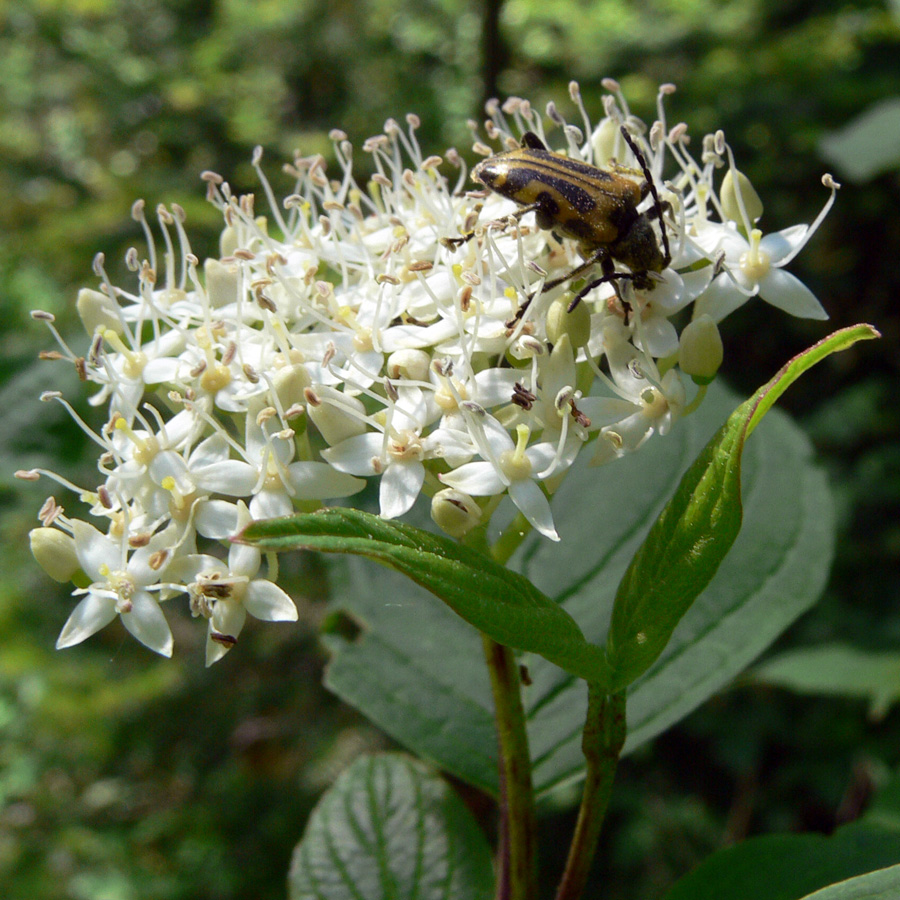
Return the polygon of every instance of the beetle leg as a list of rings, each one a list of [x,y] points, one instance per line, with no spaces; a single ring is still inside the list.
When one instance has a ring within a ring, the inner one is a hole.
[[[503,224],[511,218],[517,222],[527,213],[535,211],[540,212],[541,203],[535,202],[521,207],[502,220],[495,220],[492,224]],[[451,249],[455,249],[467,243],[475,236],[475,232],[473,231],[460,237],[448,238],[441,238],[441,244]]]
[[[604,274],[586,285],[577,293],[567,308],[567,312],[572,312],[586,295],[595,288],[605,283],[612,283],[617,297],[623,305],[627,307],[627,303],[621,296],[616,281],[634,278],[630,273],[615,272],[614,264],[611,258],[607,255],[605,259],[601,260],[601,266]]]
[[[644,155],[624,125],[619,127],[622,135],[641,167],[645,181],[641,186],[641,196],[645,197],[647,191],[653,196],[655,215],[651,218],[659,218],[664,257],[663,268],[667,268],[672,260],[665,223],[663,219],[663,203],[660,198],[650,170]],[[666,207],[671,208],[667,202]]]
[[[582,274],[587,271],[595,265],[599,263],[605,268],[608,261],[611,265],[611,260],[606,246],[601,246],[593,253],[581,263],[572,270],[561,277],[545,282],[542,288],[541,293],[548,291]]]

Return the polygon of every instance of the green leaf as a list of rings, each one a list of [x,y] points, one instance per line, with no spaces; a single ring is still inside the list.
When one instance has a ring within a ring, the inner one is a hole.
[[[672,499],[633,558],[617,591],[607,643],[607,657],[612,670],[612,690],[619,690],[630,684],[659,657],[680,620],[710,581],[736,538],[741,526],[742,508],[740,489],[741,462],[746,428],[752,409],[744,403],[706,447],[685,475]]]
[[[288,879],[290,900],[478,900],[492,897],[494,879],[488,842],[463,803],[442,779],[418,762],[398,753],[360,758],[339,777],[311,814],[304,836],[294,851]]]
[[[617,591],[607,643],[607,658],[612,670],[612,691],[624,688],[645,672],[663,651],[679,621],[708,584],[737,537],[742,521],[741,469],[745,440],[782,393],[804,372],[830,354],[845,349],[858,340],[878,335],[866,325],[840,331],[795,357],[769,381],[735,411],[685,474],[675,493],[632,560]]]
[[[860,184],[879,174],[900,168],[900,100],[894,97],[881,100],[854,118],[838,131],[833,132],[820,140],[820,150],[824,159],[837,167],[843,175]]]
[[[462,618],[503,645],[539,654],[574,675],[593,681],[604,681],[606,670],[602,650],[586,641],[574,619],[558,604],[535,588],[527,579],[470,548],[406,524],[386,520],[360,510],[332,508],[313,513],[252,523],[240,537],[266,550],[313,550],[364,556],[395,569],[436,595]]]
[[[803,433],[776,409],[765,421],[745,450],[743,467],[744,527],[713,580],[678,625],[663,655],[629,690],[627,750],[635,748],[680,719],[741,672],[817,598],[825,582],[833,544],[833,511],[824,474],[810,462],[811,448]],[[337,634],[326,636],[334,655],[326,674],[326,685],[414,752],[489,792],[496,792],[496,739],[490,686],[477,633],[438,601],[399,575],[352,557],[330,567],[333,603],[358,621],[363,631],[352,641]],[[574,617],[589,640],[605,641],[615,589],[638,546],[684,472],[739,401],[714,384],[701,408],[664,438],[654,438],[637,452],[599,469],[576,465],[554,498],[555,518],[563,540],[558,544],[530,535],[511,564]],[[536,788],[543,791],[582,776],[584,763],[580,743],[587,701],[585,684],[535,655],[522,654],[533,684],[524,691]]]
[[[900,769],[895,769],[892,778],[885,784],[880,787],[873,801],[864,814],[861,820],[864,824],[884,828],[888,828],[900,833]]]
[[[887,869],[871,872],[831,886],[809,895],[801,900],[895,900],[900,894],[900,864]]]
[[[900,863],[900,835],[893,830],[872,827],[855,823],[839,829],[832,837],[810,834],[772,835],[751,839],[713,854],[675,885],[663,900],[799,900],[824,887],[821,899],[832,896],[826,893],[856,876]]]
[[[833,644],[792,650],[775,657],[753,671],[752,677],[760,681],[786,688],[804,694],[861,697],[869,700],[871,717],[880,720],[900,697],[900,652],[872,652],[844,645]]]

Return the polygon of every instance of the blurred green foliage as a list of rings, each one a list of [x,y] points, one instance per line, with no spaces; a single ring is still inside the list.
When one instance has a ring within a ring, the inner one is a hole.
[[[23,549],[45,490],[11,480],[12,470],[41,463],[89,484],[92,452],[64,416],[37,404],[39,390],[63,385],[69,398],[80,396],[72,376],[31,361],[49,339],[27,316],[33,307],[51,310],[74,341],[85,341],[72,304],[78,286],[94,283],[89,261],[101,250],[115,279],[125,250],[141,237],[128,209],[137,197],[185,206],[194,250],[201,257],[215,249],[219,218],[203,199],[200,171],[218,170],[240,191],[255,189],[250,154],[261,143],[272,180],[293,149],[329,154],[328,130],[339,125],[356,143],[411,110],[422,117],[421,141],[433,153],[452,145],[468,150],[467,118],[478,118],[485,94],[521,94],[571,113],[566,83],[577,78],[593,116],[600,116],[600,78],[618,77],[637,114],[652,118],[658,83],[675,82],[669,122],[685,120],[696,135],[721,127],[766,204],[765,230],[811,221],[823,202],[821,141],[871,106],[900,96],[898,6],[872,0],[650,0],[635,5],[616,0],[510,0],[499,8],[499,34],[485,47],[480,35],[493,7],[463,0],[274,2],[154,0],[15,0],[0,4],[0,306],[2,321],[3,584],[0,593],[0,880],[5,898],[118,900],[283,897],[287,860],[316,795],[354,754],[382,740],[321,690],[315,600],[298,625],[250,629],[239,650],[208,672],[202,667],[202,627],[173,615],[177,659],[159,661],[113,626],[73,651],[51,649],[73,601],[39,572]],[[870,724],[861,701],[809,700],[754,686],[731,692],[625,763],[598,869],[609,898],[650,898],[723,841],[772,830],[828,829],[862,809],[869,791],[900,763],[900,719],[895,711]],[[782,639],[782,649],[836,639],[877,650],[900,646],[900,413],[897,405],[900,181],[896,170],[844,188],[821,232],[790,268],[816,292],[839,325],[868,320],[886,333],[880,347],[867,344],[837,358],[785,398],[816,440],[838,490],[844,527],[832,587],[822,604]],[[819,323],[792,321],[752,302],[728,323],[726,365],[729,377],[747,391],[824,332]],[[298,596],[321,595],[318,563],[293,560]],[[545,825],[552,836],[572,826],[560,796]]]

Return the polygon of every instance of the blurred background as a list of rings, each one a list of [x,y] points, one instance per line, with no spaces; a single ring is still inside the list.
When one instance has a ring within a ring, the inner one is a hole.
[[[321,689],[322,572],[315,558],[283,560],[297,593],[310,599],[298,626],[247,627],[237,651],[209,671],[203,665],[204,628],[172,616],[176,658],[161,661],[114,625],[73,651],[52,650],[73,601],[38,569],[27,552],[27,533],[49,488],[13,481],[12,471],[41,464],[89,483],[94,451],[59,410],[37,403],[41,389],[60,389],[84,411],[84,396],[64,365],[35,361],[51,340],[28,311],[49,309],[78,347],[87,343],[73,306],[78,287],[95,284],[90,260],[103,250],[114,281],[128,285],[121,260],[142,239],[128,212],[134,199],[183,205],[196,255],[215,253],[220,217],[205,201],[200,172],[217,170],[239,191],[257,189],[249,158],[258,144],[276,190],[290,190],[279,168],[293,152],[330,154],[329,129],[342,127],[357,146],[391,117],[417,112],[425,152],[469,151],[468,118],[481,119],[487,96],[526,95],[539,110],[551,99],[574,121],[566,84],[576,78],[594,120],[602,115],[600,79],[618,78],[635,113],[652,121],[658,84],[674,82],[669,122],[686,121],[695,137],[721,127],[765,203],[765,232],[812,220],[828,196],[819,179],[828,170],[844,185],[833,212],[790,270],[813,289],[831,314],[830,324],[793,320],[753,300],[727,321],[725,377],[746,394],[798,351],[839,326],[867,320],[885,336],[830,359],[794,387],[782,402],[808,432],[833,480],[841,528],[832,583],[821,603],[784,637],[773,652],[838,640],[891,663],[870,691],[888,699],[873,716],[865,697],[798,695],[748,682],[720,696],[624,764],[596,871],[610,900],[650,899],[722,843],[775,830],[829,830],[855,816],[900,762],[900,716],[890,708],[900,689],[900,492],[898,289],[900,285],[900,3],[829,0],[507,0],[298,0],[294,3],[234,0],[15,0],[0,4],[0,333],[3,574],[0,586],[0,881],[5,899],[162,900],[282,897],[290,852],[318,795],[358,752],[388,746],[386,739]],[[563,800],[547,804],[547,833],[570,828]],[[549,859],[548,880],[562,862]]]

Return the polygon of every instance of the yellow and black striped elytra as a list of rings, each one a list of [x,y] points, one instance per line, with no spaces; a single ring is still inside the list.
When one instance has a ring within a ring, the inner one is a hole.
[[[569,305],[570,311],[590,291],[603,283],[630,280],[638,290],[651,289],[656,281],[651,273],[661,273],[672,261],[663,215],[669,205],[661,202],[646,161],[630,134],[622,127],[622,134],[637,159],[645,180],[641,185],[625,175],[622,167],[602,169],[548,150],[537,136],[530,132],[523,134],[522,147],[495,155],[481,162],[471,176],[489,189],[518,203],[521,208],[514,214],[517,219],[533,211],[539,228],[553,231],[577,241],[585,261],[564,276],[544,283],[543,292],[551,289],[599,264],[603,274],[580,289]],[[655,202],[647,212],[638,212],[638,206],[650,194]],[[662,250],[651,222],[660,219]],[[616,271],[616,262],[628,267],[628,272]]]

